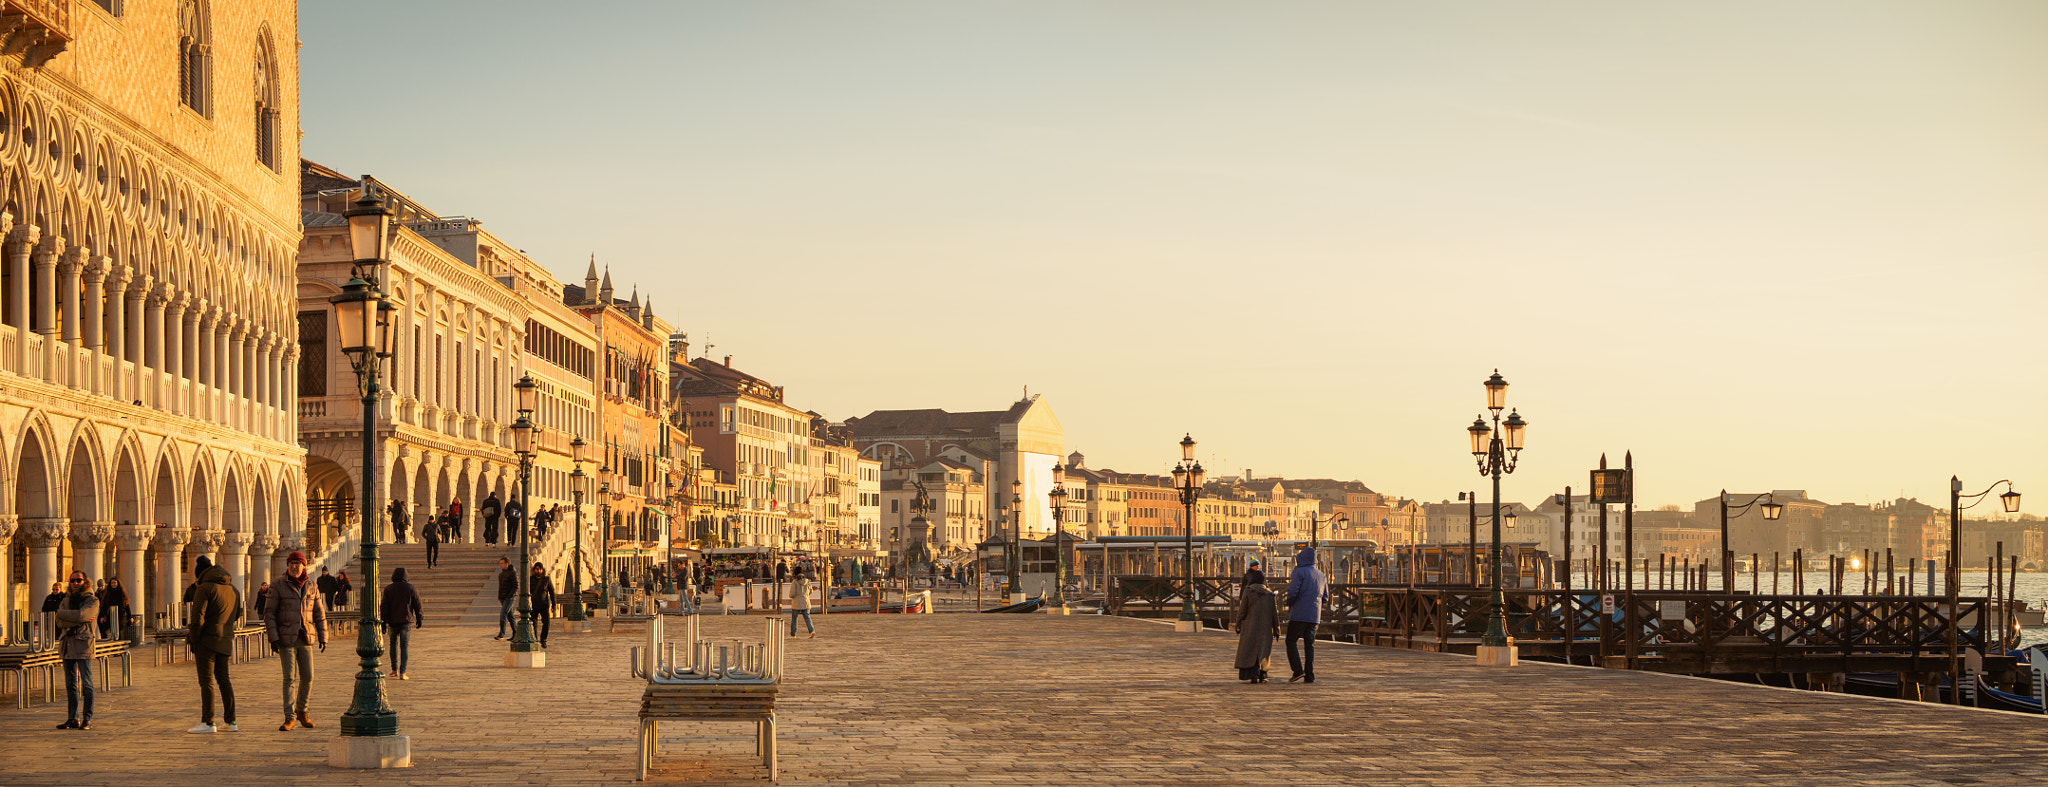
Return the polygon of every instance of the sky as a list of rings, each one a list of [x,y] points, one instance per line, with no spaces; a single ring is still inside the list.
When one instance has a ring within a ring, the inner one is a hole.
[[[1484,405],[1481,381],[1498,368],[1530,432],[1504,497],[1527,501],[1584,484],[1601,455],[1635,454],[1639,505],[1687,505],[1717,493],[1799,488],[1826,502],[1943,501],[1951,474],[1974,490],[2011,478],[2032,514],[2048,514],[2048,455],[2041,448],[2048,340],[2048,4],[2033,2],[1060,2],[358,2],[301,6],[303,155],[347,173],[376,175],[443,215],[470,215],[568,280],[580,281],[590,255],[711,355],[785,387],[789,404],[839,420],[881,409],[987,410],[1042,393],[1091,467],[1163,472],[1190,432],[1210,473],[1357,479],[1384,493],[1436,502],[1482,486],[1464,431]]]

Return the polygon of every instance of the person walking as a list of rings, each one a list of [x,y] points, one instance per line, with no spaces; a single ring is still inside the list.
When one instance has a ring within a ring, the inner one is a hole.
[[[336,589],[335,604],[346,610],[350,602],[350,593],[355,589],[345,569],[335,574],[335,585]]]
[[[337,587],[337,581],[326,566],[322,566],[319,576],[315,584],[325,611],[333,611],[335,604],[335,595]]]
[[[1286,638],[1286,650],[1292,674],[1288,682],[1302,681],[1315,683],[1314,662],[1314,643],[1319,622],[1320,609],[1327,595],[1327,579],[1316,566],[1316,551],[1312,546],[1299,551],[1286,592],[1285,601],[1289,611]],[[1297,654],[1297,641],[1302,642],[1302,652]]]
[[[816,634],[811,612],[812,607],[809,595],[811,582],[805,573],[797,572],[790,605],[790,617],[789,636],[794,637],[796,633],[796,622],[801,617],[807,629],[808,638],[815,638]]]
[[[422,528],[425,547],[425,558],[426,566],[431,569],[437,566],[440,547],[442,539],[440,523],[433,517],[429,516]]]
[[[111,577],[106,580],[106,586],[98,595],[100,606],[98,618],[101,638],[114,639],[116,624],[125,632],[132,602],[117,577]]]
[[[249,611],[257,620],[261,620],[262,610],[267,601],[270,594],[270,583],[266,581],[260,584]]]
[[[317,587],[306,573],[306,557],[295,550],[287,557],[286,576],[273,585],[262,618],[271,649],[279,655],[283,676],[282,685],[284,720],[278,731],[287,731],[299,726],[314,729],[306,710],[313,673],[311,648],[315,646],[323,653],[327,642],[327,620],[324,607],[316,595]],[[293,694],[295,670],[298,678],[298,692]]]
[[[501,606],[501,613],[499,617],[500,633],[493,640],[502,640],[507,638],[511,629],[515,624],[513,617],[513,605],[518,593],[518,576],[507,558],[501,556],[498,561],[499,569],[497,576],[498,584],[497,596]]]
[[[541,563],[535,562],[532,567],[531,573],[528,579],[533,618],[539,643],[545,648],[548,638],[553,606],[556,600],[556,591],[551,579],[545,572]]]
[[[214,722],[214,688],[218,684],[223,714],[221,718],[228,731],[237,731],[235,701],[229,668],[232,659],[235,626],[243,617],[242,600],[224,568],[212,565],[203,555],[195,566],[200,575],[192,606],[187,642],[194,659],[202,696],[201,723],[187,732],[197,734],[212,734],[218,730]]]
[[[58,604],[54,610],[59,647],[65,678],[67,702],[67,720],[56,729],[86,730],[91,728],[95,695],[91,667],[95,640],[95,631],[99,602],[90,592],[90,581],[84,572],[75,569],[68,575],[68,590],[59,596]]]
[[[408,518],[394,514],[390,519],[391,526],[395,537],[395,542],[401,544],[408,543],[408,532],[411,524]]]
[[[483,501],[479,510],[484,520],[483,538],[486,544],[496,545],[498,536],[498,525],[503,509],[503,503],[494,491],[490,496]]]
[[[395,567],[392,572],[392,580],[387,586],[380,601],[380,615],[394,674],[400,680],[409,680],[409,645],[411,630],[423,626],[423,614],[421,598],[416,589],[408,580],[406,567]]]
[[[459,528],[465,508],[461,498],[452,498],[446,509],[447,520],[452,527]]]
[[[1266,683],[1273,644],[1280,634],[1276,595],[1264,586],[1264,574],[1255,566],[1246,572],[1239,596],[1239,604],[1233,619],[1239,638],[1234,666],[1238,669],[1238,679],[1252,683]]]

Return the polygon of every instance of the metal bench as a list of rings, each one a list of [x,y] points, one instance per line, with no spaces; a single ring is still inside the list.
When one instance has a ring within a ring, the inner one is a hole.
[[[697,615],[682,617],[685,633],[680,659],[673,644],[663,641],[663,621],[659,616],[648,622],[648,645],[632,650],[635,676],[647,679],[640,709],[638,779],[644,781],[658,751],[660,722],[664,720],[714,721],[750,721],[756,725],[757,753],[773,781],[779,776],[775,735],[775,706],[782,670],[784,634],[780,618],[768,618],[762,643],[705,641],[697,637]]]
[[[57,685],[61,683],[62,657],[58,649],[33,650],[21,648],[0,651],[0,671],[10,678],[19,709],[29,707],[31,693],[40,675],[45,703],[55,701]],[[94,663],[94,672],[103,687],[113,688],[112,671],[113,661],[118,659],[121,666],[119,686],[132,687],[132,666],[126,641],[111,640],[96,642],[91,657]]]

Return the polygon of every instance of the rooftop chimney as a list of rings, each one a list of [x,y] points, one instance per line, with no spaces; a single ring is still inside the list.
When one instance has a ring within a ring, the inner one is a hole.
[[[730,368],[732,365],[732,355],[724,355],[724,366]]]

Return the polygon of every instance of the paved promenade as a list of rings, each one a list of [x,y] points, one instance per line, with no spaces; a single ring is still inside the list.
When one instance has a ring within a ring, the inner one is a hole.
[[[2048,780],[2048,719],[1632,673],[1543,666],[1486,672],[1457,657],[1323,644],[1315,684],[1238,684],[1229,665],[1235,639],[1219,632],[1187,637],[1144,621],[1088,617],[843,615],[824,619],[820,639],[793,639],[788,667],[797,676],[782,694],[782,784],[995,784],[1772,784],[2037,784]],[[641,683],[626,676],[627,650],[639,635],[556,635],[545,671],[505,670],[492,628],[473,625],[425,628],[415,636],[414,680],[388,683],[414,747],[416,767],[398,772],[327,769],[324,754],[354,674],[351,645],[333,644],[319,660],[314,716],[321,728],[281,733],[276,659],[236,667],[242,732],[189,736],[198,702],[190,665],[138,669],[135,688],[104,692],[93,731],[58,732],[64,704],[0,710],[0,784],[203,786],[258,784],[620,784],[632,781],[634,718]],[[669,724],[654,784],[763,784],[746,724]],[[761,617],[706,617],[706,635],[757,636]]]

